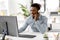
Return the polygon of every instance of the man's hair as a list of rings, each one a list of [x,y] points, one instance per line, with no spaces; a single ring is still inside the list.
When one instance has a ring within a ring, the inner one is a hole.
[[[39,9],[40,11],[41,5],[37,3],[34,3],[30,6],[32,7],[36,7],[38,11]]]

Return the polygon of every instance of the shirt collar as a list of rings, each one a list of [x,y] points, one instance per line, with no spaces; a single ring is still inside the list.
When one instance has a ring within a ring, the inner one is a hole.
[[[43,19],[42,18],[42,15],[40,13],[39,15],[39,20]],[[32,19],[33,19],[32,16],[33,15],[30,15]]]

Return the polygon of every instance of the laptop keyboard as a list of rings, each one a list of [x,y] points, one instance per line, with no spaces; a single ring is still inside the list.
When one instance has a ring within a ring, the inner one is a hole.
[[[19,34],[19,37],[28,38],[32,38],[36,37],[36,35],[32,35],[24,34]]]

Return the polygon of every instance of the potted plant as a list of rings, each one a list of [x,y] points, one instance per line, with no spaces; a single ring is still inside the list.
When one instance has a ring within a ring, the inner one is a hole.
[[[18,4],[22,7],[20,7],[23,12],[23,14],[26,18],[27,17],[30,15],[28,10],[24,5],[20,4]]]
[[[48,38],[47,34],[43,34],[45,35],[43,36],[44,40],[48,40]]]

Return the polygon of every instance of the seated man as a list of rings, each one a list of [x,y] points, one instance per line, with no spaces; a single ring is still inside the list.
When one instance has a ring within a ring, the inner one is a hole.
[[[30,26],[33,31],[33,32],[37,32],[44,33],[47,31],[47,18],[46,17],[41,15],[38,11],[40,10],[41,6],[40,4],[36,3],[35,3],[31,5],[31,11],[30,9],[31,13],[29,17],[28,17],[23,27],[19,29],[19,32],[23,32],[28,26],[29,24]]]

